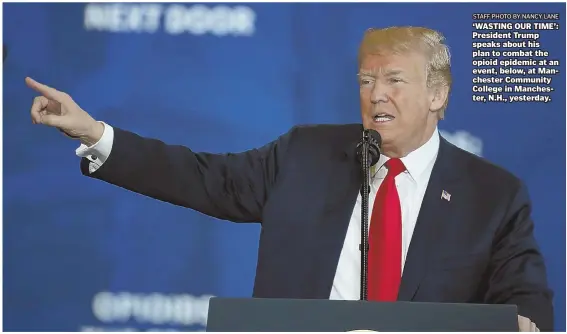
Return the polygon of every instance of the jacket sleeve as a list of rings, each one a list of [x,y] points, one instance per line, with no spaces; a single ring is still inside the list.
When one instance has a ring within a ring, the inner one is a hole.
[[[261,222],[263,207],[276,181],[293,133],[293,129],[276,140],[262,147],[239,153],[216,154],[208,153],[197,153],[186,147],[178,145],[169,145],[159,140],[142,137],[136,134],[115,127],[112,151],[105,163],[93,173],[89,172],[89,161],[85,158],[81,159],[81,170],[82,174],[158,200],[193,209],[207,215],[221,219],[237,222]]]
[[[518,305],[518,314],[530,319],[542,331],[553,331],[553,314],[552,293],[548,286],[545,264],[533,234],[534,224],[531,218],[531,203],[529,199],[527,190],[523,183],[519,182],[518,189],[510,203],[503,224],[497,233],[492,253],[492,259],[489,271],[489,286],[485,301],[489,303],[514,304]]]

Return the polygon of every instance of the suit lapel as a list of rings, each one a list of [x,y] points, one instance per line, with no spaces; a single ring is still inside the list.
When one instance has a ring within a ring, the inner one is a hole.
[[[442,197],[443,190],[450,194],[455,193],[456,181],[458,177],[455,166],[452,166],[453,160],[451,156],[452,147],[445,139],[441,138],[438,156],[434,165],[422,204],[410,245],[404,268],[398,299],[401,301],[408,301],[412,300],[416,293],[420,283],[424,276],[431,258],[434,245],[436,245],[436,238],[440,229],[451,221],[451,211],[453,208],[450,201]]]

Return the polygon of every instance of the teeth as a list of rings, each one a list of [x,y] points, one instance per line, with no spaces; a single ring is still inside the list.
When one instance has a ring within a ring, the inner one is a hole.
[[[379,122],[384,122],[392,120],[393,118],[392,116],[385,114],[380,114],[373,117],[374,121]]]

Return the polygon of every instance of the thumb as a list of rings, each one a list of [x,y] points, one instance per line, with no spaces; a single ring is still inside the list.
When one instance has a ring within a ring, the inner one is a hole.
[[[59,91],[53,88],[38,82],[27,76],[25,80],[28,86],[41,94],[47,98],[61,103],[67,100],[67,94]]]
[[[39,123],[45,125],[53,127],[59,128],[63,125],[62,122],[62,117],[58,115],[52,114],[47,114],[41,113]]]

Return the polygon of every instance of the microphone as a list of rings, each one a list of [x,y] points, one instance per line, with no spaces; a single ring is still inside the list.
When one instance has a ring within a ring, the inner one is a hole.
[[[369,166],[374,166],[378,161],[380,157],[381,136],[376,130],[370,129],[364,129],[362,135],[362,137],[356,148],[357,152],[358,161],[362,164],[363,157],[364,143],[367,142],[369,143],[368,149],[369,157],[369,161],[368,159]]]
[[[361,163],[363,168],[362,172],[366,175],[365,167],[369,169],[370,167],[375,165],[378,161],[380,157],[381,136],[376,130],[370,129],[364,129],[362,135],[361,141],[357,144],[357,155],[359,163]],[[365,188],[369,194],[370,188],[368,183],[368,187],[361,187],[361,194],[362,196]],[[364,160],[365,152],[369,153],[368,154],[368,158]],[[366,161],[366,163],[362,162]]]
[[[358,159],[362,166],[362,180],[361,195],[362,199],[361,214],[361,243],[359,247],[361,254],[360,300],[367,300],[368,253],[369,247],[368,239],[369,213],[370,174],[370,167],[376,164],[380,157],[381,136],[377,131],[370,129],[365,129],[362,133],[362,137],[357,146],[357,153]]]

